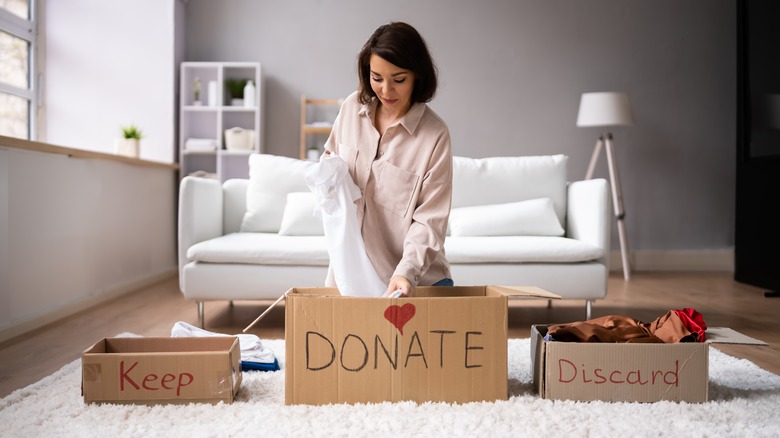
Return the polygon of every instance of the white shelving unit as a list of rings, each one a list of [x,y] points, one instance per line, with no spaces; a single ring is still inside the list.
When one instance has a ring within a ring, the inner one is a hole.
[[[179,161],[181,178],[199,171],[212,174],[221,181],[233,178],[248,178],[248,158],[251,153],[263,151],[262,107],[263,97],[263,87],[261,65],[257,63],[243,62],[183,62],[180,67]],[[254,106],[232,105],[225,84],[229,79],[252,80],[255,85],[255,93]],[[225,140],[225,131],[235,127],[254,131],[254,143],[250,150],[227,150]],[[186,149],[188,139],[212,140],[215,145],[214,150]],[[195,99],[195,88],[196,78],[200,83],[199,101]],[[216,83],[215,89],[208,87],[211,80]]]
[[[299,155],[300,159],[307,159],[307,153],[309,147],[317,147],[317,156],[323,152],[322,145],[332,130],[333,123],[343,102],[343,99],[308,99],[306,95],[302,95],[300,111],[301,115],[300,138]]]

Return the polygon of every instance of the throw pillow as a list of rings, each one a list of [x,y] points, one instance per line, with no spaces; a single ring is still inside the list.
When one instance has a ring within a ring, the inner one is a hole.
[[[567,157],[563,155],[544,156],[497,157],[479,158],[453,157],[453,185],[452,204],[453,208],[492,204],[500,204],[537,199],[547,197],[552,199],[555,211],[562,224],[565,219],[567,186]]]
[[[314,216],[314,210],[316,203],[315,195],[311,192],[296,192],[288,194],[279,231],[279,235],[302,236],[324,235],[323,223],[321,217]]]
[[[454,208],[450,212],[449,227],[451,236],[561,236],[565,233],[556,215],[553,206],[553,201],[549,198],[540,198],[521,202]]]
[[[240,230],[242,232],[278,232],[280,228],[288,193],[309,191],[304,178],[309,168],[316,162],[300,160],[286,157],[263,154],[251,154],[249,158],[249,183],[247,189],[247,204]]]

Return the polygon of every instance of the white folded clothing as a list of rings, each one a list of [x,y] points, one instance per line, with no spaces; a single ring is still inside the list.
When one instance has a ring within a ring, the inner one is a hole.
[[[258,336],[250,334],[229,335],[225,334],[210,332],[192,325],[185,322],[179,321],[174,324],[171,331],[171,337],[200,337],[223,336],[235,336],[239,339],[241,354],[241,361],[246,362],[264,363],[273,364],[276,358],[272,350],[268,347],[264,346]]]
[[[205,138],[188,138],[185,142],[185,149],[188,150],[207,151],[216,150],[217,146],[217,141],[213,139]]]

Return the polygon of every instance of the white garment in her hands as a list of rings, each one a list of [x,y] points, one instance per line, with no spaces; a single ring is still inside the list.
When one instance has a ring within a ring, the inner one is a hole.
[[[354,202],[363,196],[349,175],[347,163],[333,152],[327,156],[323,155],[318,163],[309,170],[305,177],[307,184],[315,195],[317,206],[322,217],[325,237],[332,270],[337,287],[342,295],[370,297],[381,297],[388,287],[378,276],[366,253]]]
[[[202,337],[225,336],[234,336],[238,337],[241,351],[241,361],[246,362],[265,363],[272,364],[275,360],[275,356],[272,350],[268,347],[264,346],[258,336],[250,334],[229,335],[225,334],[210,332],[192,325],[185,322],[180,321],[175,323],[171,330],[171,337]]]

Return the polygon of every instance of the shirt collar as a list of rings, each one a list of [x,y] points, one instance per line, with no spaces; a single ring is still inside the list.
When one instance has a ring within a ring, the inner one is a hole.
[[[409,110],[401,119],[399,123],[413,136],[424,113],[426,108],[426,104],[417,102]],[[378,103],[378,99],[374,96],[369,103],[362,105],[358,113],[359,115],[368,117],[373,119]]]

